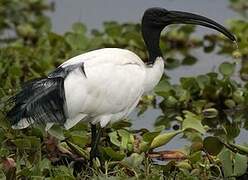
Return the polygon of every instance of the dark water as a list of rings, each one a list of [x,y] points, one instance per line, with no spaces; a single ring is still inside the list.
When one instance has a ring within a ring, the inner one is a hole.
[[[62,33],[70,29],[72,24],[75,22],[83,22],[90,29],[101,28],[104,21],[133,22],[140,22],[141,17],[145,9],[156,6],[163,7],[170,10],[177,10],[193,12],[209,17],[223,24],[227,24],[227,20],[237,17],[239,16],[228,8],[228,0],[188,0],[186,1],[178,0],[107,0],[53,0],[56,4],[55,12],[50,14],[52,21],[54,32]],[[172,83],[178,82],[179,78],[183,76],[193,76],[206,73],[217,69],[216,67],[224,61],[232,61],[231,57],[220,56],[215,53],[206,54],[200,49],[192,51],[192,54],[200,60],[194,66],[185,66],[166,72],[171,78]],[[132,123],[134,129],[144,128],[153,129],[153,124],[156,118],[160,115],[161,111],[158,109],[150,109],[139,117],[136,116],[137,112],[133,112],[130,117],[136,120]],[[174,149],[181,148],[188,143],[182,138],[181,140],[180,135],[167,144],[165,149]],[[245,138],[247,135],[247,131],[242,131],[237,141],[238,143],[245,142]],[[196,35],[200,36],[207,32],[212,32],[214,31],[204,28],[198,28]]]

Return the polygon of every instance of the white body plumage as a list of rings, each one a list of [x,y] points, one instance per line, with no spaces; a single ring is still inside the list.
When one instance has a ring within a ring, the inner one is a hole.
[[[96,50],[79,55],[68,60],[58,67],[65,69],[70,66],[75,66],[76,68],[70,72],[68,74],[64,80],[64,85],[65,99],[64,110],[67,118],[64,125],[67,130],[80,121],[88,121],[93,124],[100,123],[101,127],[106,126],[111,121],[116,121],[126,116],[135,108],[143,94],[153,89],[153,88],[159,81],[164,71],[164,62],[162,58],[158,57],[153,65],[148,66],[134,53],[128,50],[113,48],[106,48],[102,49]],[[23,119],[13,126],[13,128],[24,128],[30,125],[31,122]],[[54,123],[48,123],[47,130],[50,126]],[[81,67],[83,63],[84,73]]]
[[[127,116],[136,106],[144,92],[150,91],[159,82],[164,70],[164,66],[162,58],[158,59],[156,63],[151,67],[147,67],[139,57],[131,51],[114,48],[107,48],[89,52],[75,57],[67,61],[60,66],[65,67],[74,64],[79,64],[84,63],[84,67],[85,75],[82,74],[82,70],[78,68],[71,72],[67,77],[64,84],[68,117],[65,126],[68,129],[82,119],[87,120],[94,124],[100,121],[101,127],[106,126],[109,121],[115,121]]]

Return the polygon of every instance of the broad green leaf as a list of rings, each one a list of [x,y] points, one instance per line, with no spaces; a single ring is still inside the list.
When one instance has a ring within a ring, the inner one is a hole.
[[[102,148],[107,155],[113,160],[119,161],[123,159],[125,157],[125,153],[120,151],[116,151],[114,150],[110,147],[104,147]]]
[[[212,136],[209,136],[205,138],[203,142],[203,146],[206,151],[210,154],[214,156],[218,155],[220,153],[224,146],[222,142],[216,137]]]
[[[120,162],[131,168],[139,168],[141,166],[142,162],[144,159],[144,154],[142,154],[132,153],[131,156],[127,157]]]
[[[195,163],[200,162],[202,158],[202,154],[201,151],[198,151],[194,153],[189,157],[189,160],[192,162],[190,163]]]
[[[29,150],[31,147],[31,142],[27,139],[23,139],[17,138],[19,139],[16,139],[12,141],[17,147],[17,148],[21,149],[25,149]]]
[[[159,125],[154,127],[154,132],[160,132],[164,130],[165,130],[165,126],[163,125]]]
[[[240,89],[237,89],[233,94],[232,99],[233,97],[233,100],[237,103],[243,103],[245,100],[244,95],[244,91]]]
[[[222,169],[224,173],[224,177],[227,177],[225,178],[232,176],[233,174],[233,169],[232,156],[232,152],[228,149],[224,148],[218,156],[220,160],[222,165]]]
[[[223,63],[219,66],[219,70],[222,75],[226,76],[230,76],[234,73],[235,69],[235,64],[233,63],[225,62]]]
[[[69,133],[68,132],[67,136],[70,140],[72,142],[75,144],[76,144],[83,148],[89,141],[89,138],[86,131],[73,131]]]
[[[108,135],[110,138],[111,143],[112,143],[117,146],[120,147],[121,143],[118,139],[118,135],[116,131],[114,131],[108,134]]]
[[[240,176],[244,174],[246,172],[247,168],[247,164],[248,160],[246,155],[241,155],[243,154],[236,153],[234,157],[234,175],[236,176]]]
[[[121,144],[120,148],[123,149],[127,149],[129,141],[130,141],[130,134],[127,130],[121,129],[117,131],[119,135],[121,138]]]
[[[154,138],[160,134],[160,132],[146,132],[145,134],[144,132],[143,139],[143,140],[149,143],[151,143]]]
[[[53,125],[48,131],[49,134],[55,137],[60,140],[64,140],[65,138],[63,130],[61,126],[57,125]]]
[[[184,118],[182,125],[182,129],[185,131],[186,130],[193,129],[203,134],[207,133],[206,132],[206,131],[203,126],[201,122],[202,118],[201,117],[194,114],[188,111],[184,111],[185,116],[185,120]]]
[[[171,108],[177,105],[178,101],[174,96],[170,96],[165,99],[165,103],[167,107]]]
[[[173,138],[177,135],[181,133],[182,132],[184,131],[181,130],[177,130],[179,131],[175,131],[167,133],[161,134],[155,137],[152,142],[150,148],[152,149],[162,146],[166,144]]]
[[[141,141],[139,144],[139,151],[142,152],[148,152],[146,151],[150,150],[150,146],[151,142]]]
[[[85,150],[79,146],[69,141],[66,141],[66,143],[70,148],[72,150],[79,155],[85,158],[85,159],[89,159],[89,152]]]
[[[167,58],[166,61],[167,63],[165,68],[170,69],[174,69],[179,66],[181,65],[179,64],[181,64],[179,60],[174,58]]]
[[[74,131],[82,131],[87,132],[88,128],[88,124],[84,122],[80,122],[78,123],[74,126],[72,128],[71,127],[69,131],[73,132]]]
[[[168,80],[164,78],[162,78],[162,79],[159,83],[154,89],[155,92],[160,95],[160,93],[161,93],[171,90],[172,88]]]
[[[176,96],[177,96],[179,101],[183,103],[187,103],[190,99],[191,95],[190,97],[190,92],[184,89],[180,89],[176,90]]]
[[[230,99],[228,99],[224,101],[224,103],[227,107],[231,109],[235,108],[236,104],[234,100]]]
[[[232,140],[239,136],[240,132],[240,129],[238,124],[234,122],[235,123],[226,124],[224,127],[226,132],[227,132],[226,136],[227,135],[228,140]]]
[[[182,65],[192,65],[196,63],[197,62],[197,58],[193,56],[189,55],[185,57],[182,61]]]
[[[200,91],[200,87],[196,79],[197,78],[191,77],[182,77],[181,79],[180,77],[180,81],[182,88],[183,88],[187,90],[192,94],[197,93]]]
[[[196,77],[196,81],[197,81],[200,88],[202,89],[206,88],[204,87],[210,83],[210,79],[209,76],[205,75],[200,75]]]
[[[115,130],[124,128],[125,127],[131,127],[132,125],[132,123],[127,120],[120,120],[122,121],[114,122],[115,123],[111,124],[111,128],[115,129]]]

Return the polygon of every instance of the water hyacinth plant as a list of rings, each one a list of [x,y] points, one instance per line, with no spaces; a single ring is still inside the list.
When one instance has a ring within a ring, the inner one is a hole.
[[[206,53],[213,52],[235,60],[224,62],[214,71],[189,77],[181,77],[177,83],[171,81],[169,77],[165,75],[155,89],[153,95],[144,96],[137,107],[137,114],[141,115],[151,108],[158,109],[162,112],[154,121],[154,129],[134,129],[129,119],[124,119],[107,127],[101,139],[103,157],[105,161],[103,172],[99,167],[99,161],[95,161],[93,167],[88,166],[91,139],[88,124],[80,123],[68,131],[58,126],[53,126],[47,133],[42,126],[37,126],[23,130],[13,130],[5,117],[5,112],[11,107],[6,102],[9,97],[19,90],[23,82],[33,78],[46,75],[66,59],[87,51],[105,47],[117,47],[132,50],[146,61],[145,46],[140,33],[140,25],[132,23],[105,22],[102,29],[89,31],[83,23],[75,22],[72,26],[71,30],[63,34],[53,33],[51,21],[45,12],[54,10],[54,4],[50,4],[43,0],[16,1],[0,0],[0,111],[0,177],[8,179],[34,178],[41,179],[82,179],[86,178],[105,179],[139,179],[143,178],[150,179],[166,178],[171,179],[222,179],[226,178],[235,179],[247,178],[247,163],[248,145],[237,141],[241,133],[247,133],[248,125],[247,117],[248,103],[247,66],[248,42],[246,37],[248,24],[247,19],[231,20],[229,24],[230,29],[238,38],[238,49],[229,43],[221,36],[208,34],[201,38],[194,37],[195,27],[187,25],[171,27],[167,33],[162,35],[160,45],[165,52],[168,63],[166,68],[171,69],[181,68],[185,66],[192,66],[201,60],[191,51],[197,49]],[[168,150],[166,144],[175,142],[175,138],[185,139],[186,144],[175,150]],[[242,1],[231,1],[231,5],[236,9],[241,7],[238,3],[246,4]],[[11,36],[5,34],[11,31]]]

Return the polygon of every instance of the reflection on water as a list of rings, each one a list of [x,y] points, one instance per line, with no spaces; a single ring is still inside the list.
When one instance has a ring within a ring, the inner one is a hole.
[[[158,0],[154,1],[146,0],[139,1],[127,0],[93,0],[89,1],[75,0],[71,1],[65,0],[53,0],[56,4],[56,11],[51,14],[53,27],[56,32],[62,33],[70,29],[72,23],[79,21],[85,23],[89,29],[97,28],[101,28],[102,22],[112,20],[120,22],[139,22],[144,10],[149,7],[159,6],[169,9],[188,11],[204,15],[217,21],[223,23],[227,20],[236,16],[238,16],[228,8],[228,0],[214,0],[210,1],[200,0],[187,0],[187,2],[179,0]],[[171,79],[171,83],[177,83],[182,76],[193,76],[206,73],[210,71],[215,71],[217,66],[224,61],[232,61],[231,57],[220,56],[215,53],[206,54],[201,50],[203,49],[193,50],[192,54],[200,60],[193,66],[183,66],[166,72]],[[133,123],[133,128],[136,129],[142,128],[153,129],[154,122],[161,113],[160,109],[149,109],[142,115],[137,118],[137,112],[133,112],[129,118],[136,120]],[[166,149],[177,149],[188,143],[183,139],[181,139],[179,134],[173,141],[166,145]],[[239,137],[237,139],[237,143],[241,143],[245,142],[248,131],[242,130]],[[196,34],[197,36],[201,36],[206,32],[214,32],[205,28],[199,28]]]

